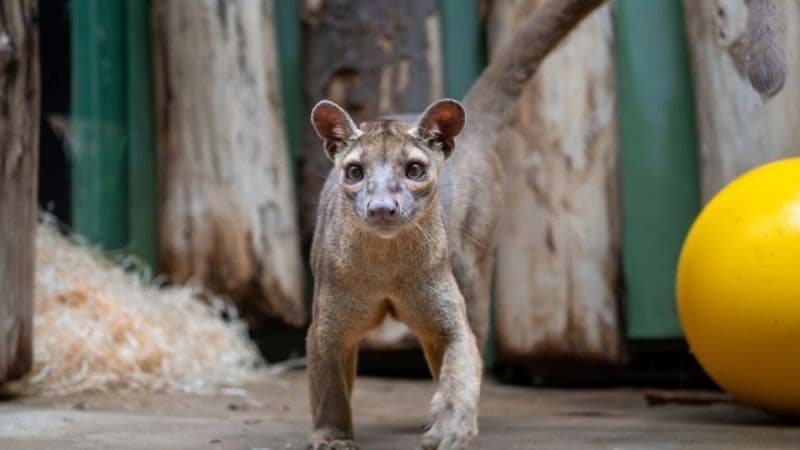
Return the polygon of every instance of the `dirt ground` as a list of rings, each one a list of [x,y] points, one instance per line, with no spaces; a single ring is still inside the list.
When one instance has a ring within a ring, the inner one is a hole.
[[[259,381],[244,391],[234,390],[218,396],[176,395],[84,395],[52,399],[35,398],[0,401],[0,449],[305,449],[309,423],[306,385],[304,372],[296,371]],[[648,406],[641,389],[601,389],[560,390],[501,385],[489,379],[484,386],[481,405],[480,434],[471,448],[480,449],[794,449],[800,448],[800,427],[781,423],[757,411],[730,403],[696,406],[678,405]],[[418,445],[427,404],[434,387],[431,381],[372,378],[359,377],[354,394],[354,407],[357,438],[363,450],[413,449]]]

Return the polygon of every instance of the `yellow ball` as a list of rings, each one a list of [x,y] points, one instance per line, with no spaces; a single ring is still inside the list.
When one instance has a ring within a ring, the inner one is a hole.
[[[800,158],[792,158],[761,166],[734,180],[712,199],[697,218],[685,240],[678,265],[677,280],[678,309],[685,336],[693,352],[707,373],[723,388],[740,401],[779,415],[800,416]]]

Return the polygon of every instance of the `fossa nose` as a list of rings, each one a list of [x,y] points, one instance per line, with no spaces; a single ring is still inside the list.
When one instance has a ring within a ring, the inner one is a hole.
[[[376,225],[388,225],[396,219],[399,205],[398,201],[389,196],[383,195],[372,199],[368,202],[367,209],[369,220],[372,223]]]

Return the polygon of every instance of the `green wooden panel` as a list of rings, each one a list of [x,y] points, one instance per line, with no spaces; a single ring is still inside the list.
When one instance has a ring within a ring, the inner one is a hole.
[[[123,6],[121,1],[85,0],[74,0],[70,3],[71,25],[72,104],[71,117],[71,169],[72,173],[73,225],[75,231],[106,248],[120,248],[126,245],[128,237],[127,176],[125,82],[125,54]]]
[[[628,337],[633,339],[676,338],[682,336],[675,305],[674,279],[680,246],[699,208],[698,175],[691,78],[683,25],[682,4],[677,0],[617,0],[614,13],[615,38],[617,58],[622,178],[623,232],[623,266],[627,291],[626,316]]]
[[[129,216],[129,251],[157,270],[157,232],[156,173],[153,114],[153,98],[150,37],[151,36],[149,6],[149,0],[125,0],[127,71],[127,79],[125,97],[127,106],[128,170],[129,177],[128,192]]]
[[[71,135],[70,145],[73,205],[72,217],[74,230],[96,244],[108,249],[123,249],[155,268],[157,261],[156,174],[153,120],[149,10],[149,0],[74,0],[70,3],[71,33],[72,84]]]
[[[441,0],[441,34],[443,61],[444,94],[449,98],[462,99],[482,72],[487,63],[485,40],[485,29],[479,15],[479,0]],[[494,325],[494,299],[492,299],[491,316],[489,322],[490,326],[484,356],[485,367],[489,368],[494,365],[496,352]]]
[[[482,71],[486,64],[485,38],[484,29],[479,16],[479,0],[441,0],[441,20],[444,72],[444,81],[445,95],[451,98],[462,99]]]
[[[278,53],[280,68],[284,118],[289,146],[296,167],[300,153],[301,131],[304,124],[302,90],[303,71],[302,58],[303,54],[300,9],[300,0],[274,0],[274,20],[277,37]]]

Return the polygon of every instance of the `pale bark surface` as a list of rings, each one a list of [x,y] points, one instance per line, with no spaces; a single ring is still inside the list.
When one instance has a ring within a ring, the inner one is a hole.
[[[293,176],[282,117],[271,2],[262,1],[158,0],[153,5],[157,131],[160,201],[159,206],[160,256],[164,269],[176,280],[195,279],[232,298],[252,324],[268,316],[301,326],[307,319]]]
[[[784,63],[788,69],[783,87],[773,98],[762,97],[751,85],[747,73],[747,52],[749,36],[747,30],[748,11],[744,0],[727,0],[705,1],[684,0],[687,37],[691,57],[698,129],[701,189],[704,201],[708,200],[737,175],[763,163],[784,157],[800,155],[800,74],[795,68],[800,67],[800,6],[794,1],[776,2],[782,9],[785,27]]]
[[[610,7],[603,6],[584,21],[550,54],[524,89],[514,118],[501,134],[497,149],[505,167],[507,212],[501,227],[496,275],[496,328],[498,359],[530,362],[541,358],[585,362],[618,363],[622,357],[622,344],[618,302],[620,226],[618,198],[618,153],[615,90],[615,77]],[[537,0],[495,0],[489,19],[490,57],[495,55],[514,38],[515,31],[541,2]]]
[[[0,84],[2,91],[0,98],[0,383],[18,378],[30,369],[32,361],[32,322],[33,318],[34,242],[37,214],[36,198],[40,104],[40,84],[38,50],[38,35],[35,0],[22,0],[13,2],[0,2]]]

